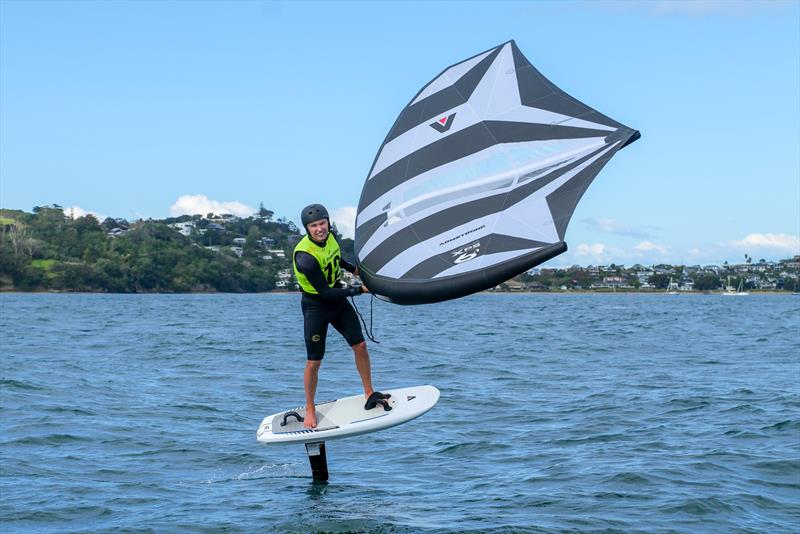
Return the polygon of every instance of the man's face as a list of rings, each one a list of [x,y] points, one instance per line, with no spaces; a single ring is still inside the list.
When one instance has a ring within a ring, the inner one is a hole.
[[[329,233],[329,227],[327,219],[319,219],[308,224],[307,229],[311,238],[318,242],[323,242],[327,237]]]

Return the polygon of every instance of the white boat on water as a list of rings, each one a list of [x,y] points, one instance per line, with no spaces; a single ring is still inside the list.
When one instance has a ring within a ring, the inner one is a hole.
[[[748,296],[751,294],[744,290],[743,286],[744,280],[740,279],[737,289],[730,285],[730,275],[728,278],[728,283],[725,288],[723,295],[728,296]]]
[[[666,295],[676,295],[680,294],[678,291],[678,284],[673,282],[673,280],[671,276],[669,282],[669,283],[667,288],[665,292]]]

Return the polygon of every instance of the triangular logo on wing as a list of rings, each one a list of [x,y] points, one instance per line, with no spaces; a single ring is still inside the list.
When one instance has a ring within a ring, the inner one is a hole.
[[[452,125],[456,113],[439,118],[438,120],[430,124],[434,129],[441,133],[448,131]]]
[[[407,401],[410,401],[416,398],[416,396],[407,396]]]

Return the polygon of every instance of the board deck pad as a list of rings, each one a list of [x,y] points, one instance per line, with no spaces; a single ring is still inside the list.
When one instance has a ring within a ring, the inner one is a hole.
[[[370,410],[364,410],[365,399],[363,394],[318,404],[315,406],[317,417],[317,427],[313,429],[304,428],[304,423],[291,416],[285,425],[281,425],[286,414],[293,411],[305,418],[305,406],[271,415],[264,418],[257,432],[257,440],[265,444],[286,443],[307,443],[358,435],[385,429],[411,420],[422,415],[431,409],[439,399],[439,390],[432,386],[417,386],[384,391],[392,395],[387,401],[393,410],[386,412],[381,404]]]

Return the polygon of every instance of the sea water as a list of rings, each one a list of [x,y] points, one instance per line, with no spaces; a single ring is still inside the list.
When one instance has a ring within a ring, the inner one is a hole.
[[[256,442],[256,429],[263,416],[303,404],[302,375],[305,359],[298,294],[193,295],[3,294],[0,324],[2,367],[0,398],[0,530],[4,532],[254,532],[797,532],[800,527],[800,297],[789,295],[752,296],[601,294],[484,294],[436,305],[405,307],[374,301],[374,333],[380,344],[369,343],[376,389],[431,384],[442,390],[439,405],[421,418],[387,431],[327,443],[330,483],[314,485],[303,445],[267,447]],[[331,328],[316,399],[324,401],[361,392],[350,349]],[[369,322],[369,296],[355,299]]]

